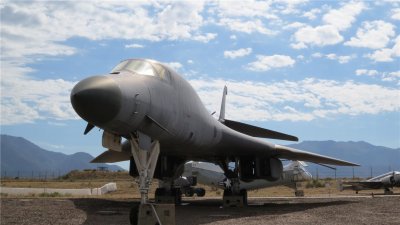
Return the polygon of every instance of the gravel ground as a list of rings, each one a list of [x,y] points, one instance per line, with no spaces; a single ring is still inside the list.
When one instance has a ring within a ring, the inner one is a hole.
[[[216,199],[187,200],[181,205],[176,207],[176,224],[181,225],[213,224],[226,225],[244,224],[248,225],[269,224],[277,225],[284,224],[293,224],[297,225],[308,224],[400,224],[400,196],[378,196],[374,197],[318,198],[265,198],[249,199],[249,206],[242,208],[221,208],[221,200]],[[1,198],[1,224],[94,224],[98,225],[107,224],[129,224],[129,211],[131,206],[139,202],[134,200],[85,198],[77,199],[35,198],[30,199],[12,198]]]

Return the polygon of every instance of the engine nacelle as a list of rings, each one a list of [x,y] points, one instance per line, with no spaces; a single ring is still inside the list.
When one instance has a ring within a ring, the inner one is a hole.
[[[239,160],[240,179],[244,181],[251,181],[255,179],[265,179],[269,181],[274,181],[279,180],[281,176],[283,171],[283,167],[282,163],[279,159],[267,157],[241,157]]]

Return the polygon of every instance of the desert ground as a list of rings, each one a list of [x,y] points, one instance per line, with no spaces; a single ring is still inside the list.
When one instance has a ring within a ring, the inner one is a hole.
[[[338,192],[337,187],[337,180],[330,179],[318,180],[320,181],[303,182],[301,189],[305,192],[305,197],[294,197],[293,189],[283,186],[266,188],[249,192],[249,206],[241,208],[222,208],[222,191],[208,186],[203,186],[206,190],[206,197],[184,197],[183,204],[176,206],[176,224],[180,225],[215,224],[227,224],[231,225],[240,224],[252,225],[259,224],[353,224],[400,224],[400,188],[394,189],[395,195],[383,195],[383,190],[363,191],[356,195],[353,191]],[[12,179],[1,180],[1,187],[32,187],[55,188],[89,188],[99,187],[111,181],[117,183],[118,191],[100,196],[78,196],[44,195],[14,196],[2,194],[0,202],[1,211],[0,224],[104,224],[129,224],[129,212],[131,207],[139,204],[137,186],[131,178],[124,173],[111,175],[87,172],[68,176],[61,179],[46,180]],[[153,193],[158,184],[155,180],[149,193]]]
[[[241,208],[222,208],[220,199],[203,199],[197,200],[185,199],[182,205],[176,206],[176,224],[187,225],[209,224],[230,225],[242,224],[246,223],[247,225],[270,224],[276,225],[281,224],[394,224],[400,224],[400,196],[389,196],[337,197],[331,196],[331,198],[253,198],[249,199],[249,206]],[[80,224],[106,225],[117,224],[129,224],[129,212],[132,205],[138,204],[138,199],[112,199],[90,198],[1,198],[1,224],[63,224],[67,225]]]

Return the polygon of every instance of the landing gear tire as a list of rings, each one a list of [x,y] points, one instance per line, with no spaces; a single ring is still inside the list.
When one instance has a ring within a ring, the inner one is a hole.
[[[205,191],[206,193],[205,189],[201,188],[197,188],[196,187],[195,192],[198,197],[202,197],[205,196]]]
[[[185,195],[187,197],[193,197],[195,192],[196,191],[192,188],[188,188],[190,189],[186,190]]]

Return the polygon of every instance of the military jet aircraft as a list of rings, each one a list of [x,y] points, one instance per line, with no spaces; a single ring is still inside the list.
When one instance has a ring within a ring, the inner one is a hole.
[[[393,190],[392,192],[393,187],[400,187],[400,172],[398,171],[392,171],[372,178],[367,180],[361,181],[357,181],[339,182],[339,189],[340,191],[347,190],[354,190],[357,195],[359,191],[363,190],[380,189],[384,189],[384,194],[393,194]]]
[[[123,160],[130,160],[130,174],[138,178],[139,189],[141,194],[141,205],[148,204],[148,196],[149,186],[153,177],[159,179],[164,182],[154,195],[174,198],[181,194],[174,187],[173,182],[179,175],[185,162],[191,160],[217,163],[232,182],[232,186],[224,191],[224,196],[237,197],[244,201],[247,195],[245,190],[239,190],[240,180],[247,181],[258,179],[265,179],[269,181],[275,181],[281,177],[283,170],[281,159],[298,160],[327,164],[347,166],[358,166],[353,163],[309,152],[270,143],[259,138],[267,138],[297,141],[297,137],[231,120],[225,118],[225,103],[227,88],[224,88],[222,103],[218,121],[206,109],[191,85],[171,68],[156,61],[144,59],[130,59],[120,62],[109,74],[89,77],[77,83],[71,91],[71,102],[74,109],[80,117],[89,122],[83,134],[87,134],[95,126],[103,129],[102,144],[107,150],[94,161],[113,162]],[[231,170],[228,166],[231,161],[236,166]]]

